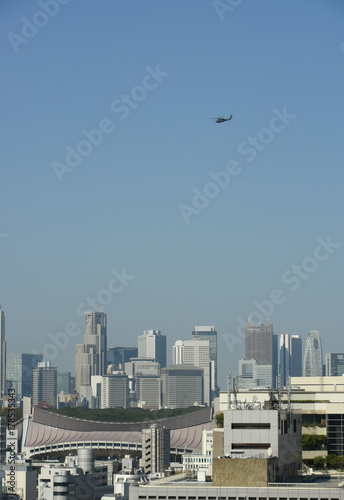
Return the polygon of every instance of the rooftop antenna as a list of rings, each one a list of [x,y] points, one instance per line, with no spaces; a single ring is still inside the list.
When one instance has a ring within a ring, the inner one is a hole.
[[[233,386],[234,400],[235,408],[237,408],[237,381],[236,377],[233,377]]]
[[[291,379],[290,375],[288,375],[287,382],[287,397],[288,407],[288,411],[290,411],[291,407]]]
[[[279,373],[278,378],[278,408],[281,409],[281,395],[282,397],[281,392],[281,376]]]
[[[228,408],[229,410],[231,406],[231,386],[232,378],[230,374],[229,374],[227,378],[227,384],[228,398],[227,402]]]

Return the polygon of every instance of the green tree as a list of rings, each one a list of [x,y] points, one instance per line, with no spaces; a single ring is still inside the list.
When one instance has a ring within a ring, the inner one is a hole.
[[[333,454],[331,454],[326,457],[326,462],[327,468],[332,469],[336,469],[340,465],[340,461],[338,456]]]
[[[221,412],[217,414],[215,418],[216,418],[216,423],[218,428],[223,428],[224,424],[224,414],[225,413]]]
[[[318,456],[314,458],[313,463],[315,469],[323,469],[325,465],[326,459],[326,458],[322,456]]]

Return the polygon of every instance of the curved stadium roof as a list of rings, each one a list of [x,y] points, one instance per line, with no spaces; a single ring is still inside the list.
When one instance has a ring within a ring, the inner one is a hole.
[[[171,430],[171,448],[177,448],[199,450],[202,445],[202,431],[214,429],[215,424],[212,418],[212,408],[205,408],[197,412],[177,417],[152,422],[130,423],[110,423],[89,421],[67,417],[52,413],[46,410],[34,408],[33,418],[29,420],[24,445],[27,448],[35,449],[46,446],[59,445],[66,443],[89,442],[122,442],[140,445],[142,440],[142,429],[148,427],[153,423],[160,423]]]

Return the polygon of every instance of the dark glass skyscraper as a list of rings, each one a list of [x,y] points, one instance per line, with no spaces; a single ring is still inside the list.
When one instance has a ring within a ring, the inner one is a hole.
[[[288,376],[295,377],[302,376],[302,341],[301,336],[297,335],[282,334],[280,337],[280,370],[281,382],[282,386],[286,386],[288,381]]]
[[[11,388],[15,389],[16,396],[25,397],[32,397],[33,393],[33,369],[37,367],[39,362],[43,362],[43,354],[11,353],[7,354],[6,373],[6,383],[7,389]]]
[[[325,364],[326,370],[326,376],[342,376],[344,373],[344,353],[327,353],[326,356]]]
[[[278,373],[278,336],[273,333],[273,326],[268,322],[261,325],[255,325],[249,320],[248,324],[246,327],[246,350],[245,359],[249,360],[253,359],[262,364],[272,365],[272,381],[273,387],[276,387],[276,381]]]

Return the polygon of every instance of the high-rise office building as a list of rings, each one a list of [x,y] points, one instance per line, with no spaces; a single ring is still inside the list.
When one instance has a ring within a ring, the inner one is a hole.
[[[5,394],[6,388],[6,350],[5,329],[5,318],[4,311],[2,310],[0,304],[0,396]]]
[[[280,355],[280,369],[281,385],[286,387],[288,379],[290,375],[290,344],[289,340],[290,338],[288,334],[280,334],[280,350],[279,348]]]
[[[323,362],[322,345],[319,331],[311,330],[308,335],[306,340],[304,356],[303,361],[303,376],[310,377],[321,377],[323,374]]]
[[[105,375],[107,368],[107,316],[102,312],[97,311],[95,312],[85,312],[84,317],[84,343],[76,345],[75,370],[75,389],[79,393],[81,385],[91,385],[91,376],[98,375]]]
[[[250,319],[246,328],[246,346],[245,359],[253,359],[262,364],[272,365],[272,384],[275,389],[276,386],[278,371],[278,336],[273,333],[273,327],[269,321],[261,325],[255,325]]]
[[[57,394],[61,393],[62,391],[65,395],[70,394],[71,390],[71,373],[69,372],[57,372]]]
[[[138,358],[150,358],[160,363],[160,367],[162,368],[166,367],[166,336],[161,334],[161,330],[145,330],[142,335],[138,335]]]
[[[15,389],[16,396],[23,397],[33,397],[33,369],[37,367],[39,362],[43,362],[43,354],[11,353],[7,354],[6,371],[6,383],[7,389],[11,388]]]
[[[45,362],[39,362],[37,368],[33,368],[33,407],[44,401],[50,406],[55,408],[57,405],[57,368],[51,366],[50,360]]]
[[[107,349],[107,364],[114,365],[120,369],[123,369],[125,363],[130,361],[131,358],[138,358],[138,347],[114,347]]]
[[[183,408],[195,405],[203,405],[203,369],[201,368],[190,365],[175,365],[161,369],[162,393],[162,406],[169,408]]]
[[[173,347],[173,363],[176,365],[181,365],[185,364],[203,368],[204,372],[204,394],[203,396],[205,404],[210,406],[212,401],[211,386],[211,367],[209,341],[207,340],[178,340]]]
[[[157,424],[153,424],[148,428],[142,430],[142,461],[145,473],[148,474],[163,472],[170,467],[170,430]]]
[[[287,386],[289,376],[291,377],[302,376],[302,341],[301,336],[297,335],[281,334],[280,337],[280,370],[281,382],[282,386]]]
[[[145,408],[153,409],[157,409],[161,408],[161,380],[160,376],[143,376],[145,375],[136,377],[135,385],[136,397],[139,406]]]
[[[298,377],[302,376],[302,339],[300,335],[291,335],[290,340],[290,377]]]
[[[93,361],[94,365],[92,368],[92,375],[102,375],[106,374],[107,362],[106,363],[107,345],[107,316],[102,312],[95,311],[97,312],[86,312],[84,315],[84,345],[95,345],[95,355]]]
[[[102,377],[101,384],[101,409],[121,407],[125,408],[129,407],[130,396],[129,391],[129,380],[127,376],[123,374],[116,374],[112,375],[107,375]]]
[[[342,376],[344,373],[344,353],[326,353],[325,358],[325,364],[326,376]]]
[[[218,394],[217,371],[217,332],[214,326],[195,326],[195,328],[192,332],[192,340],[209,341],[210,356],[210,360],[212,361],[211,367],[212,367],[211,381],[212,399]]]

